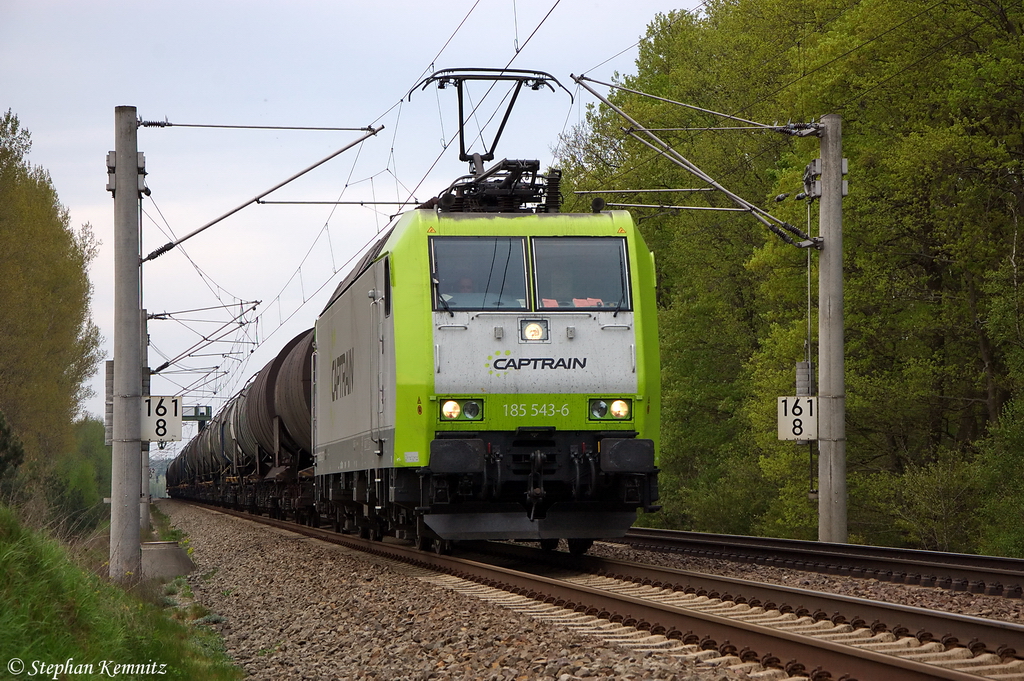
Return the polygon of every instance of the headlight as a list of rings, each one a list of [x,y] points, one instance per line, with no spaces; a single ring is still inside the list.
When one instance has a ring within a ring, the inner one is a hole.
[[[474,400],[469,400],[463,403],[463,413],[466,419],[475,420],[481,416],[482,412],[481,404]]]
[[[603,400],[605,399],[591,399],[589,402],[589,416],[591,420],[627,420],[631,418],[631,400],[625,399]]]
[[[453,400],[450,400],[443,403],[442,408],[442,414],[445,419],[452,420],[456,419],[460,416],[462,409],[458,402]]]
[[[482,400],[474,399],[459,400],[451,399],[442,402],[441,407],[441,420],[446,421],[452,421],[457,420],[461,421],[470,420],[470,421],[481,420],[483,415],[483,404]]]
[[[628,402],[624,400],[616,400],[611,403],[610,412],[614,418],[623,419],[629,418],[630,413],[630,406]]]
[[[546,320],[520,320],[520,336],[523,341],[544,341],[548,340],[548,325]]]

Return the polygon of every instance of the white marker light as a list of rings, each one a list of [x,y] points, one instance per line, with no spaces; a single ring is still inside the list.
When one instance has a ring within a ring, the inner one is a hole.
[[[624,400],[616,400],[611,403],[610,412],[614,418],[623,419],[628,418],[630,413],[630,406],[628,402]]]
[[[523,326],[523,336],[524,340],[532,341],[545,340],[546,335],[544,326],[538,322],[529,322]]]
[[[453,400],[448,400],[442,404],[442,414],[446,419],[453,420],[458,418],[462,411],[462,410],[458,402]]]

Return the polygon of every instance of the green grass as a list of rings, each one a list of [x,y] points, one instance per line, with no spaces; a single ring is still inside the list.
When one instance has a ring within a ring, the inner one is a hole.
[[[171,541],[182,542],[185,538],[184,533],[171,525],[169,517],[161,511],[155,503],[150,505],[150,510],[151,524],[161,541]]]
[[[121,673],[117,678],[238,680],[244,675],[225,654],[218,632],[206,626],[186,623],[206,617],[208,622],[217,620],[200,606],[178,621],[156,605],[147,603],[74,564],[61,544],[21,527],[10,509],[0,505],[0,670],[7,673],[9,661],[18,658],[27,665],[23,677],[32,671],[32,663],[59,664],[73,658],[75,664],[93,664],[95,673],[80,678],[101,678],[100,664],[166,665],[164,675],[141,674],[137,677]]]

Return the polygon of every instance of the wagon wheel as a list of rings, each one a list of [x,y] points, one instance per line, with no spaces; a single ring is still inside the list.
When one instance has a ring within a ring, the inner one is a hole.
[[[545,538],[540,540],[540,546],[541,550],[549,552],[557,549],[560,541],[558,538]]]

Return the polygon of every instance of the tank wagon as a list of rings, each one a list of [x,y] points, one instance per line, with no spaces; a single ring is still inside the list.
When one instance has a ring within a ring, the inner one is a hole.
[[[289,512],[309,522],[314,509],[312,485],[299,481],[299,472],[308,470],[312,464],[311,421],[311,367],[314,330],[308,329],[289,341],[275,358],[251,379],[182,450],[169,466],[167,472],[169,494],[279,516]]]
[[[501,161],[486,171],[476,154],[471,174],[458,180],[438,198],[400,216],[337,287],[313,328],[295,338],[185,447],[167,471],[169,493],[316,523],[378,539],[389,534],[446,553],[458,539],[533,539],[549,549],[565,538],[572,552],[585,552],[594,539],[622,536],[641,511],[656,511],[660,382],[653,257],[627,211],[598,211],[581,214],[559,213],[558,171],[540,174],[538,161]]]

